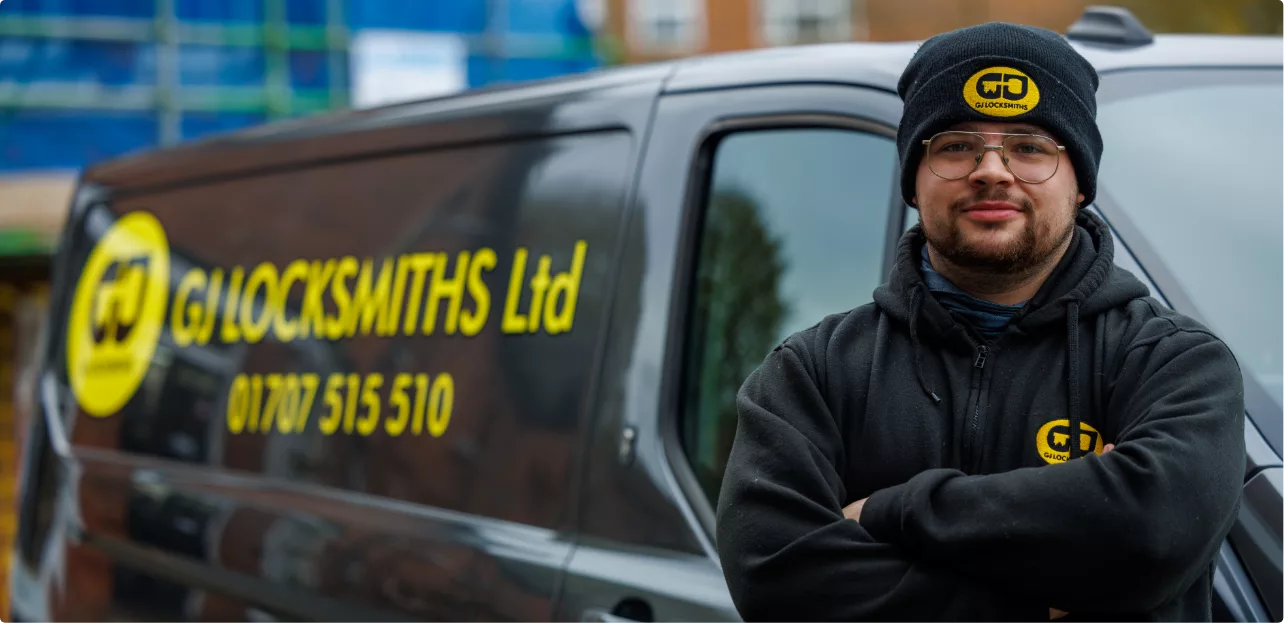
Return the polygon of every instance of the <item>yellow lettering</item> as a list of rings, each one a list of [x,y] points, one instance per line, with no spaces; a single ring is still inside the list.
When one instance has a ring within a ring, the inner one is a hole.
[[[269,303],[276,296],[275,291],[278,279],[278,271],[273,264],[264,262],[255,267],[248,280],[243,296],[240,309],[240,326],[246,342],[252,344],[259,342],[265,335],[272,322],[271,307]],[[259,311],[258,319],[253,318],[256,306]],[[260,299],[258,292],[260,288],[266,292]]]
[[[415,331],[421,307],[421,299],[427,270],[432,266],[435,260],[435,255],[426,253],[409,255],[410,270],[413,274],[409,299],[406,305],[406,315],[403,330],[404,335],[411,335]]]
[[[334,316],[326,315],[326,335],[329,339],[334,340],[343,337],[345,329],[346,319],[348,315],[351,301],[347,284],[347,279],[357,275],[359,270],[359,264],[356,258],[351,256],[345,256],[339,260],[332,283],[332,296],[336,304],[337,312]]]
[[[327,379],[323,397],[324,404],[329,408],[328,412],[319,419],[319,428],[323,435],[329,436],[337,431],[342,420],[343,404],[343,397],[340,390],[345,379],[344,375],[340,373],[332,373]]]
[[[319,337],[325,337],[326,333],[325,324],[325,310],[321,297],[336,270],[336,261],[332,259],[324,262],[318,260],[311,262],[303,300],[301,316],[300,336],[306,338],[312,335]]]
[[[385,429],[388,435],[395,437],[401,435],[404,431],[409,421],[412,405],[411,401],[405,390],[412,384],[412,375],[403,372],[395,377],[389,400],[391,406],[396,407],[396,416],[385,419]]]
[[[571,268],[569,272],[560,273],[553,279],[544,310],[544,328],[551,335],[555,335],[572,329],[574,317],[587,249],[587,243],[582,240],[576,243],[573,255]],[[565,294],[560,309],[557,308],[558,297]]]
[[[450,422],[453,409],[454,387],[453,377],[447,373],[441,373],[434,378],[432,385],[432,392],[429,400],[428,415],[428,429],[431,436],[440,437],[444,434]]]
[[[438,313],[438,305],[441,299],[449,297],[445,327],[446,334],[452,335],[457,331],[459,313],[462,303],[462,299],[470,253],[466,250],[458,253],[454,277],[448,280],[444,276],[447,264],[447,257],[445,253],[438,254],[439,260],[437,268],[432,274],[422,332],[426,335],[433,334]]]
[[[288,319],[286,305],[290,291],[295,283],[300,280],[308,278],[309,264],[306,260],[295,260],[288,265],[282,274],[280,283],[270,304],[275,316],[273,324],[273,331],[278,341],[285,342],[293,341],[299,334],[299,321]]]
[[[413,435],[420,435],[423,428],[429,385],[429,376],[426,374],[417,374],[414,379],[416,390],[414,406],[413,427]]]
[[[501,327],[504,334],[516,334],[525,333],[527,329],[527,322],[525,317],[518,313],[525,274],[525,268],[528,251],[524,248],[518,248],[515,253],[509,283]]]
[[[408,262],[410,255],[402,255],[397,259],[396,274],[393,284],[390,302],[388,303],[389,313],[386,318],[387,322],[381,322],[377,331],[378,336],[387,337],[395,335],[403,305],[405,284],[407,276]]]
[[[295,374],[288,374],[283,377],[285,385],[282,394],[282,399],[277,418],[277,431],[282,434],[289,434],[293,432],[301,396],[300,395],[299,377]]]
[[[468,281],[468,291],[475,303],[474,311],[463,310],[460,321],[462,333],[467,336],[476,336],[482,329],[486,323],[490,308],[490,295],[488,287],[481,277],[481,272],[493,269],[497,263],[496,253],[490,248],[482,248],[475,253],[469,266]]]
[[[266,377],[266,384],[268,392],[267,400],[264,409],[260,430],[265,433],[270,433],[277,413],[280,408],[282,401],[283,378],[281,374],[268,374]]]
[[[369,436],[375,431],[380,417],[381,409],[380,396],[378,392],[383,383],[383,376],[379,373],[371,373],[365,378],[364,387],[362,391],[361,402],[367,408],[364,416],[356,422],[356,431],[363,436]]]
[[[300,380],[304,390],[302,401],[298,411],[295,424],[295,430],[300,433],[304,431],[319,384],[319,376],[316,374],[303,374]]]
[[[250,433],[256,433],[259,429],[259,421],[262,403],[263,381],[261,375],[255,374],[250,377],[250,381],[251,393],[248,425]]]
[[[358,316],[360,316],[360,330],[363,335],[368,335],[378,318],[378,327],[383,327],[387,321],[389,292],[393,275],[393,260],[387,257],[382,264],[376,284],[372,286],[373,276],[373,262],[370,258],[363,260],[352,303],[349,309],[345,330],[345,336],[353,336],[356,332]]]
[[[355,416],[357,408],[358,402],[361,378],[358,374],[349,374],[347,377],[347,392],[344,415],[344,424],[343,428],[345,433],[351,435],[354,431]]]
[[[199,345],[207,345],[212,337],[218,305],[221,294],[224,274],[222,268],[215,268],[211,271],[209,285],[207,290],[206,303],[204,315],[204,323],[201,328],[197,341]]]
[[[220,336],[223,343],[232,344],[242,339],[236,325],[236,312],[238,303],[240,299],[240,291],[244,278],[244,269],[240,266],[233,267],[229,289],[225,303],[221,326],[221,332]]]
[[[245,374],[239,374],[234,377],[227,401],[227,415],[226,419],[229,433],[236,435],[242,433],[245,427],[247,418],[249,382]]]
[[[544,254],[539,260],[536,275],[531,281],[532,301],[528,317],[527,332],[532,333],[538,332],[539,326],[541,309],[544,302],[544,297],[550,281],[549,275],[551,264],[551,258]]]
[[[187,271],[182,278],[175,292],[171,315],[171,331],[176,347],[188,347],[198,338],[199,328],[202,323],[202,305],[198,302],[193,301],[188,303],[192,293],[205,287],[207,283],[205,272],[198,268]]]

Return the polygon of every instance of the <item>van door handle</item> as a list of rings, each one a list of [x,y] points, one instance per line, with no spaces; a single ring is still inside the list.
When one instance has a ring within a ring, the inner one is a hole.
[[[639,623],[631,619],[618,616],[604,610],[595,608],[591,608],[584,611],[581,620],[584,623]]]

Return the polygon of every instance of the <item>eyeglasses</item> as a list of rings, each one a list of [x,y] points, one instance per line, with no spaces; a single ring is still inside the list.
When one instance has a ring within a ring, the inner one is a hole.
[[[1005,168],[1023,182],[1035,184],[1044,182],[1054,176],[1059,166],[1061,152],[1065,151],[1065,147],[1057,144],[1051,139],[1040,135],[966,132],[960,131],[946,131],[922,141],[926,148],[926,160],[931,171],[937,176],[947,180],[957,180],[965,178],[978,168],[986,152],[997,149]],[[1004,137],[1000,145],[988,145],[986,134]]]

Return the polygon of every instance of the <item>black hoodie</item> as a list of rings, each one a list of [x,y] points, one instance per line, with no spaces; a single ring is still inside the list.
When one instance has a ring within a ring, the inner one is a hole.
[[[917,226],[902,238],[890,282],[874,291],[874,303],[831,317],[785,340],[746,381],[738,394],[739,423],[718,504],[717,545],[732,598],[745,620],[932,619],[1047,620],[1050,606],[1070,613],[1069,619],[1209,620],[1213,559],[1237,512],[1244,468],[1242,379],[1229,349],[1203,326],[1160,305],[1134,276],[1115,266],[1109,229],[1094,215],[1081,211],[1071,246],[1046,283],[993,343],[983,343],[931,297],[917,268],[923,237]],[[859,522],[843,518],[843,507],[868,496]],[[1099,454],[1104,443],[1117,444],[1112,453]]]

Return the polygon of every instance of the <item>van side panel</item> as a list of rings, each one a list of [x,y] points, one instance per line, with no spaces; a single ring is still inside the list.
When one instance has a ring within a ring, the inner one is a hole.
[[[66,397],[66,423],[75,462],[67,488],[79,516],[55,528],[74,538],[54,555],[70,586],[107,588],[52,598],[51,619],[240,620],[249,618],[531,620],[551,618],[559,576],[572,544],[574,487],[587,393],[610,292],[624,193],[635,155],[634,136],[621,129],[460,146],[292,169],[118,198],[90,207],[65,258],[78,274],[57,286],[69,292],[66,331],[52,334],[45,371]]]

